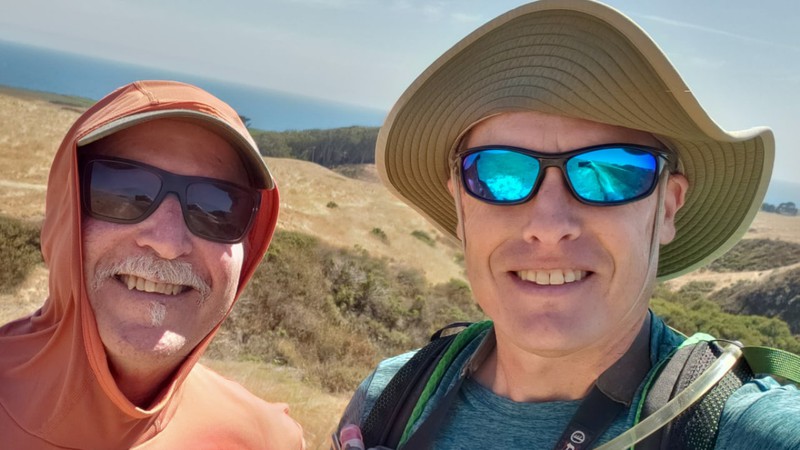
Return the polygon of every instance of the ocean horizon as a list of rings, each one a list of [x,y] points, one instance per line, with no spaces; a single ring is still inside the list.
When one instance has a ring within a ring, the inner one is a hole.
[[[0,40],[0,85],[98,100],[116,88],[136,80],[145,79],[171,79],[194,84],[212,93],[227,102],[242,115],[250,119],[249,125],[255,129],[276,131],[335,128],[353,126],[380,127],[387,112],[379,110],[329,101],[189,74],[167,71],[161,69],[89,57],[83,55]],[[775,205],[790,201],[800,205],[800,183],[772,178],[764,201]]]
[[[165,79],[181,81],[199,86],[227,102],[241,115],[250,119],[250,126],[257,129],[275,131],[334,128],[352,126],[380,126],[387,112],[379,110],[234,83],[198,75],[168,71],[152,67],[123,63],[19,43],[0,40],[0,84],[17,88],[88,98],[96,101],[117,88],[133,81],[147,79]]]

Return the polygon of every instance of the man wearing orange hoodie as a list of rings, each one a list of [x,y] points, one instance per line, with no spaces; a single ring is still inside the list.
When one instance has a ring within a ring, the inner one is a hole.
[[[278,190],[256,146],[236,112],[220,100],[194,86],[168,81],[141,81],[117,89],[83,114],[66,134],[50,169],[41,249],[50,273],[48,298],[38,312],[0,327],[0,448],[29,449],[168,449],[187,448],[304,449],[301,427],[288,416],[286,405],[267,403],[197,362],[266,252],[275,227],[278,210]]]

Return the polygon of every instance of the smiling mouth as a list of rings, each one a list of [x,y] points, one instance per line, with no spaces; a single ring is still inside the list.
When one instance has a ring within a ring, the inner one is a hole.
[[[127,286],[129,290],[134,290],[151,293],[156,293],[168,295],[177,295],[190,288],[188,286],[159,282],[128,274],[120,274],[116,278]]]
[[[525,270],[515,272],[516,276],[522,280],[544,286],[555,285],[561,285],[580,281],[588,275],[587,271],[568,269],[553,269],[549,270]]]

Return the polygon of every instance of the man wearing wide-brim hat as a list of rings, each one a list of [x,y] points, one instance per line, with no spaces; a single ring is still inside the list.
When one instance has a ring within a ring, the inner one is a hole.
[[[703,266],[731,248],[747,230],[764,197],[773,164],[774,139],[768,127],[728,132],[712,121],[656,44],[630,19],[605,5],[585,0],[545,0],[517,8],[485,24],[441,56],[404,93],[389,114],[379,134],[375,162],[386,186],[445,233],[463,243],[467,276],[476,300],[491,321],[463,330],[415,387],[424,385],[407,423],[403,423],[392,447],[413,449],[510,448],[593,448],[623,434],[650,413],[663,421],[647,445],[657,448],[800,448],[800,433],[791,430],[800,418],[800,393],[771,379],[741,375],[740,365],[733,371],[738,380],[718,402],[715,418],[705,427],[675,425],[662,407],[652,407],[648,390],[662,388],[653,381],[685,340],[648,309],[655,281],[672,278]],[[412,378],[408,363],[414,352],[384,361],[360,387],[341,423],[361,424],[368,446],[389,445],[370,436],[376,422],[396,420],[402,413],[376,418],[373,410],[393,411],[380,396],[385,390],[402,391],[393,375]],[[698,373],[712,372],[738,357],[738,349],[717,347],[710,363],[686,363]],[[711,379],[701,377],[688,391],[710,392]]]

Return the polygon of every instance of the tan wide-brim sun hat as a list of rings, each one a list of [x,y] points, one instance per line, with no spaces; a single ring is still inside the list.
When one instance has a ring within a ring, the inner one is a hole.
[[[658,279],[672,278],[702,266],[730,249],[745,234],[766,193],[774,158],[774,137],[767,127],[729,132],[720,128],[702,108],[661,50],[641,28],[621,13],[605,5],[587,0],[545,0],[518,7],[477,29],[437,59],[400,97],[380,129],[376,149],[376,164],[384,185],[449,236],[456,237],[457,218],[453,199],[446,186],[449,175],[448,159],[460,134],[481,119],[503,112],[533,110],[625,127],[649,132],[678,153],[682,170],[690,185],[685,204],[676,217],[677,235],[672,243],[660,248]]]

